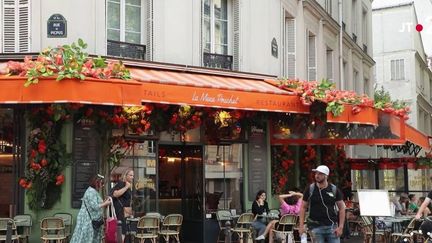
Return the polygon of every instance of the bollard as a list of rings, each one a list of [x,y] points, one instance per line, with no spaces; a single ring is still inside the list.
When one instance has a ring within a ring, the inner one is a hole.
[[[11,243],[12,241],[12,225],[13,223],[10,219],[7,223],[6,239],[5,242],[7,243]]]
[[[231,243],[231,238],[232,234],[231,229],[231,224],[229,220],[225,222],[225,243]]]
[[[123,221],[119,220],[117,222],[116,238],[117,243],[121,243],[123,242],[122,237],[122,222]]]

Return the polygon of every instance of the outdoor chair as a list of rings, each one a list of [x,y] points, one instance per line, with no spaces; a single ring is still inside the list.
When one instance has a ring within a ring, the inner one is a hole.
[[[219,229],[218,239],[217,242],[225,242],[225,237],[226,223],[228,222],[232,223],[232,216],[229,210],[219,210],[216,212],[216,216],[218,223],[220,231]]]
[[[19,235],[18,235],[16,226],[14,220],[10,218],[0,218],[0,241],[5,241],[6,243],[6,239],[7,227],[8,223],[11,223],[12,225],[12,236],[11,238],[12,242],[19,242]]]
[[[137,229],[137,233],[135,238],[139,239],[140,243],[144,243],[146,239],[150,239],[152,243],[156,243],[157,241],[159,230],[160,217],[150,216],[145,216],[141,217],[138,222]]]
[[[401,233],[392,233],[391,236],[392,242],[398,242],[398,240],[402,240],[405,242],[410,242],[410,243],[414,242],[414,237],[413,237],[415,233],[414,231],[414,227],[417,219],[413,218],[408,225],[405,230]]]
[[[244,237],[246,236],[248,240],[252,238],[253,230],[251,225],[254,220],[254,215],[251,213],[244,213],[242,214],[241,214],[232,230],[232,232],[238,236],[239,240],[239,242],[243,242]]]
[[[57,217],[58,217],[63,219],[65,228],[65,232],[67,240],[68,241],[69,241],[72,234],[73,224],[73,216],[69,213],[57,213],[52,216]]]
[[[58,243],[65,243],[66,241],[66,236],[64,222],[62,218],[56,217],[47,217],[43,219],[42,220],[40,224],[41,234],[41,238],[43,242],[43,243],[47,243],[51,241],[55,241]]]
[[[21,242],[25,242],[25,243],[29,242],[29,237],[31,234],[32,223],[32,219],[31,215],[27,214],[22,214],[24,215],[17,215],[14,217],[15,225],[16,225],[20,235],[19,236]]]
[[[282,243],[285,243],[288,236],[289,235],[291,235],[291,239],[294,239],[294,229],[297,223],[298,219],[299,218],[295,215],[291,215],[287,214],[281,217],[279,221],[275,226],[275,229],[272,229],[273,234],[274,232],[275,238],[282,238]],[[276,237],[277,235],[281,236],[283,237]]]
[[[169,242],[169,240],[172,236],[176,241],[177,243],[181,242],[180,241],[179,235],[183,219],[183,216],[180,214],[168,214],[164,219],[162,223],[161,229],[159,233],[160,237],[161,235],[165,241],[165,242]]]
[[[156,217],[159,218],[161,220],[162,219],[162,215],[158,212],[149,212],[144,215],[146,216]]]
[[[372,243],[372,241],[373,227],[377,227],[374,225],[373,225],[371,217],[363,216],[362,217],[362,227],[364,234],[364,242],[367,243]],[[382,242],[387,243],[389,238],[388,232],[386,231],[376,229],[375,232],[375,238],[377,242]]]

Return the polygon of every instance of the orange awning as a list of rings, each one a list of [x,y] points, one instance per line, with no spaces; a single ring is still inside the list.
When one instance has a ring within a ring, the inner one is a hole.
[[[302,104],[297,96],[266,83],[265,80],[227,77],[205,74],[194,74],[182,72],[167,71],[148,69],[131,69],[131,75],[134,80],[142,82],[141,91],[142,102],[152,102],[174,104],[185,104],[198,106],[249,110],[266,111],[298,113],[309,113],[309,107]]]
[[[175,104],[187,104],[197,106],[264,111],[299,113],[309,113],[309,107],[302,104],[297,96],[266,83],[263,79],[257,79],[194,73],[178,72],[153,69],[136,69],[130,69],[132,80],[127,81],[117,80],[104,80],[88,78],[83,81],[72,79],[66,79],[56,82],[53,78],[41,79],[38,84],[24,87],[25,78],[14,76],[0,76],[0,103],[14,104],[25,103],[78,103],[112,105],[140,105],[144,102]]]
[[[421,147],[426,151],[430,151],[431,149],[429,136],[428,136],[424,134],[418,130],[406,124],[405,127],[405,139],[408,141]]]
[[[115,105],[141,105],[140,94],[136,91],[141,89],[141,83],[133,81],[109,80],[104,80],[87,78],[85,81],[81,81],[73,79],[66,79],[56,82],[54,78],[41,79],[38,84],[24,87],[25,78],[14,76],[0,76],[0,103],[8,104],[33,103],[79,103],[92,104]]]

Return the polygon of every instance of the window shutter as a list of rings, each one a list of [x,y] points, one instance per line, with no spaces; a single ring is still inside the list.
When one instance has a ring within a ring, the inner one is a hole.
[[[326,77],[329,81],[333,82],[333,51],[331,50],[327,50],[327,56],[326,60],[327,68],[327,77]]]
[[[399,70],[400,74],[399,79],[401,80],[405,79],[404,76],[404,59],[400,59],[399,62],[400,60],[400,68]]]
[[[19,30],[18,34],[19,38],[19,47],[18,51],[21,52],[29,52],[29,18],[30,20],[29,11],[29,0],[19,0],[18,16],[19,18]]]
[[[2,49],[4,53],[27,52],[29,51],[29,0],[4,0],[3,3],[3,17],[2,15],[3,31],[2,29],[3,34],[2,38],[3,40],[3,44]]]
[[[233,0],[233,28],[233,46],[232,51],[233,49],[233,70],[240,70],[240,0]]]
[[[286,24],[287,32],[286,30],[287,40],[287,78],[292,79],[296,78],[296,52],[295,37],[296,39],[295,30],[295,20],[292,18],[287,18],[286,20]]]
[[[4,53],[14,53],[16,44],[15,31],[16,27],[15,26],[15,8],[16,10],[15,0],[4,0],[3,3],[3,20],[2,18],[3,26],[3,48],[2,48]]]
[[[153,13],[153,0],[147,0],[146,7],[146,41],[146,60],[149,61],[153,60]]]
[[[316,59],[315,40],[315,36],[313,36],[309,35],[308,50],[308,79],[309,81],[313,81],[316,80]]]
[[[395,80],[396,76],[395,78],[396,73],[394,72],[396,72],[395,68],[396,64],[395,66],[395,60],[391,60],[391,80]]]

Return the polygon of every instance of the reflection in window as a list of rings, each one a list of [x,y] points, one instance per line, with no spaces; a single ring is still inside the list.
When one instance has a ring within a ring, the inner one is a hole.
[[[130,43],[141,44],[141,0],[108,0],[107,5],[108,5],[107,10],[108,11],[107,16],[109,16],[107,24],[107,30],[108,40],[113,40],[125,42]]]
[[[226,55],[228,54],[228,5],[227,0],[204,0],[203,13],[203,34],[204,52],[209,53],[223,54]]]
[[[241,199],[242,191],[243,176],[242,145],[240,144],[233,144],[231,145],[209,145],[205,146],[205,179],[206,201],[205,205],[206,212],[213,212],[219,209],[235,209],[237,214],[243,212]]]

